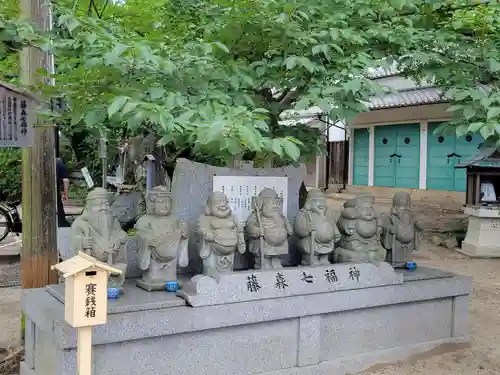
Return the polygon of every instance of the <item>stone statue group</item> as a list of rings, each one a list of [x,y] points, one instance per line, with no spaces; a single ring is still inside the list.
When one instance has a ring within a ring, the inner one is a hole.
[[[419,248],[419,233],[422,229],[411,209],[411,196],[403,191],[394,195],[392,211],[384,220],[376,216],[374,210],[374,196],[365,195],[345,201],[339,218],[328,206],[325,194],[318,190],[309,191],[305,206],[298,212],[292,225],[283,214],[283,201],[274,190],[265,188],[252,201],[252,212],[243,226],[233,215],[227,197],[221,192],[211,193],[192,233],[191,238],[203,262],[204,274],[213,277],[221,273],[233,271],[235,251],[241,254],[248,252],[254,257],[254,269],[277,269],[282,267],[281,258],[289,252],[289,237],[295,235],[298,239],[297,245],[302,257],[301,264],[305,266],[327,265],[333,263],[389,262],[395,267],[405,266],[409,253]],[[188,253],[189,232],[186,224],[172,215],[172,196],[164,186],[157,186],[149,191],[146,198],[147,213],[139,218],[135,226],[139,243],[139,265],[143,273],[137,285],[147,291],[164,290],[166,281],[175,281],[177,277],[177,266],[187,267],[189,262]],[[88,193],[85,209],[71,226],[70,245],[73,252],[82,251],[125,272],[127,267],[126,246],[128,236],[110,209],[109,193],[100,187]],[[124,281],[124,275],[109,280],[121,288]]]

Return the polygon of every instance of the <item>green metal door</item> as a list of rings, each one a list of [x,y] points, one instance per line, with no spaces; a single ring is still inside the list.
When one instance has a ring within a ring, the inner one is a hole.
[[[395,125],[379,126],[375,127],[375,150],[374,173],[374,186],[409,188],[418,188],[419,184],[420,144],[420,126],[417,124],[403,124]]]
[[[476,152],[479,145],[484,139],[479,135],[468,135],[458,138],[453,134],[441,134],[437,135],[433,133],[441,123],[431,123],[428,127],[427,154],[427,189],[435,190],[466,191],[466,169],[454,169],[455,165],[470,158]]]
[[[353,165],[353,185],[359,185],[368,186],[368,177],[369,155],[369,134],[368,129],[364,128],[362,129],[354,129],[353,134],[354,139],[354,143],[353,150],[354,148]]]
[[[395,183],[395,169],[394,154],[396,154],[397,148],[397,130],[395,126],[375,126],[374,142],[374,186],[390,187],[394,187]]]
[[[455,148],[455,153],[459,156],[455,156],[453,162],[453,166],[459,163],[467,160],[471,158],[477,151],[480,144],[484,142],[484,138],[479,134],[468,134],[468,135],[460,137],[455,140],[456,147]],[[466,192],[466,168],[454,169],[454,191]]]
[[[420,149],[420,124],[405,124],[403,125],[398,125],[397,132],[397,156],[392,159],[394,159],[396,174],[394,187],[401,188],[418,188],[419,186]]]

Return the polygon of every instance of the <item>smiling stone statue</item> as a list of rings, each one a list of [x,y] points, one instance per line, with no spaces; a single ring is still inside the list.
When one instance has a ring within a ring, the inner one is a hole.
[[[204,274],[211,277],[215,277],[219,273],[229,272],[233,271],[234,261],[234,254],[237,250],[241,255],[245,252],[246,248],[244,239],[243,228],[232,215],[227,198],[223,192],[214,192],[209,195],[204,213],[199,217],[194,234],[200,257],[203,258]]]
[[[380,238],[382,231],[382,221],[375,215],[374,208],[374,197],[371,195],[363,195],[346,201],[337,224],[341,234],[341,238],[338,249],[337,247],[334,252],[335,260],[338,263],[361,263],[365,262],[376,263],[385,261],[386,255],[386,251],[382,246],[380,242]]]

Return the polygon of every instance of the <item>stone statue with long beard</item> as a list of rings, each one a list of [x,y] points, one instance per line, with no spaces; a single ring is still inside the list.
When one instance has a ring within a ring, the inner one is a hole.
[[[341,234],[341,239],[338,246],[334,252],[334,258],[336,263],[376,263],[385,261],[386,255],[386,251],[382,246],[380,242],[380,238],[382,231],[382,221],[375,215],[374,208],[374,197],[371,195],[362,195],[345,202],[341,215],[337,223],[338,228]]]
[[[70,245],[72,253],[75,255],[80,251],[84,252],[100,261],[104,262],[118,269],[122,270],[122,274],[116,277],[112,275],[110,279],[116,287],[122,287],[125,279],[125,274],[127,267],[127,256],[126,251],[127,233],[123,231],[119,222],[114,216],[110,207],[109,193],[104,188],[96,188],[87,195],[85,208],[81,215],[73,222],[70,232]]]
[[[326,265],[330,264],[329,255],[334,249],[334,244],[340,240],[340,233],[337,227],[336,222],[335,213],[327,207],[327,200],[325,194],[319,190],[310,190],[308,194],[304,207],[298,213],[295,219],[294,226],[294,232],[299,238],[298,247],[302,254],[302,265]]]
[[[255,269],[271,269],[282,268],[281,256],[288,254],[288,237],[293,234],[292,226],[283,213],[283,201],[273,189],[265,188],[259,194],[253,201],[253,212],[246,221],[246,232],[249,238],[249,252],[255,256]]]
[[[204,213],[199,217],[194,234],[200,257],[203,259],[203,273],[208,276],[215,277],[221,273],[233,271],[235,252],[244,253],[246,249],[243,228],[233,216],[226,195],[221,192],[214,192],[209,195]]]
[[[139,240],[139,267],[143,271],[142,278],[137,282],[137,286],[148,291],[164,290],[167,281],[177,281],[177,263],[182,267],[187,267],[189,262],[188,255],[188,230],[186,224],[171,215],[172,207],[172,198],[170,193],[164,186],[156,186],[148,192],[146,201],[147,211],[146,215],[140,217],[135,226]]]
[[[382,233],[382,244],[387,251],[386,261],[396,267],[405,267],[409,256],[413,251],[418,250],[420,243],[420,233],[422,229],[415,214],[411,209],[411,197],[409,193],[405,192],[398,192],[393,197],[393,205],[389,216],[384,225],[384,229]]]

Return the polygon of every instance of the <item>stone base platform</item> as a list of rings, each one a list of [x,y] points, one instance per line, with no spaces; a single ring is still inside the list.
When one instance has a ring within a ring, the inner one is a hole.
[[[468,342],[468,296],[471,290],[471,278],[443,272],[439,270],[421,267],[414,271],[397,270],[403,277],[403,283],[363,288],[294,295],[196,307],[188,306],[183,299],[167,292],[146,292],[138,288],[131,282],[125,285],[125,293],[119,300],[108,303],[108,324],[93,328],[93,375],[249,375],[254,374],[277,375],[329,375],[359,372],[380,364],[406,360],[417,355],[452,350]],[[76,331],[64,322],[64,285],[54,285],[46,288],[23,291],[22,308],[26,315],[25,360],[21,366],[21,375],[74,375],[76,371]]]
[[[500,238],[500,209],[497,207],[492,208],[482,207],[466,207],[464,211],[469,217],[466,238],[463,240],[461,249],[457,249],[457,251],[470,257],[483,258],[496,258],[500,257],[500,244],[498,239]]]

